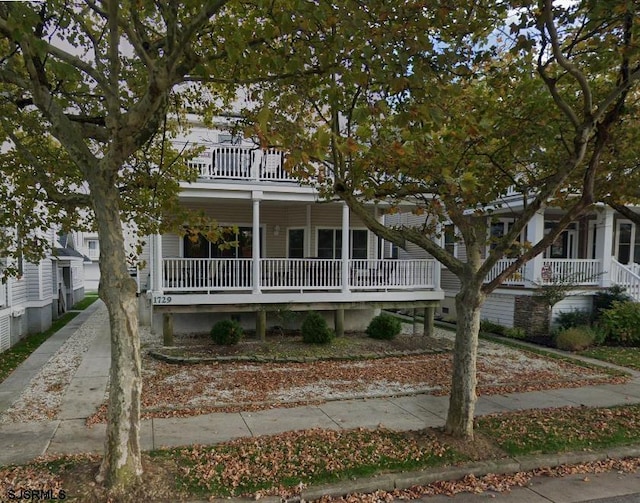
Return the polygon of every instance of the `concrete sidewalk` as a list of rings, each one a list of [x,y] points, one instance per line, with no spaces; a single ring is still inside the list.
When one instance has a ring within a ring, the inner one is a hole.
[[[371,428],[381,425],[393,430],[416,430],[444,425],[449,398],[419,394],[411,396],[333,401],[318,405],[289,408],[278,408],[256,412],[218,413],[182,418],[143,420],[141,426],[141,444],[144,450],[195,444],[213,444],[240,437],[265,435],[310,428],[345,429],[358,427]],[[0,465],[27,463],[41,454],[103,452],[106,425],[85,426],[85,421],[104,400],[110,364],[110,346],[108,326],[104,326],[100,331],[85,354],[67,389],[59,415],[55,420],[33,423],[0,424]],[[640,374],[636,372],[629,383],[621,385],[606,385],[479,397],[475,415],[514,410],[566,406],[607,406],[640,403]],[[67,338],[98,309],[104,309],[104,304],[97,302],[47,341],[6,380],[0,384],[0,411],[6,410],[19,396],[23,388]],[[509,460],[511,469],[525,469],[531,460]],[[628,455],[640,455],[639,449]]]

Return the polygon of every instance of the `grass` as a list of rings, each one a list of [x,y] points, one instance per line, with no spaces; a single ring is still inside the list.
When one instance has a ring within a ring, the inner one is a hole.
[[[0,382],[4,381],[22,362],[28,358],[33,351],[34,351],[52,335],[63,327],[79,314],[76,312],[68,312],[53,322],[50,328],[43,332],[29,335],[4,352],[0,360]],[[83,310],[95,302],[98,298],[97,294],[88,294],[84,299],[73,306],[73,310]]]
[[[484,417],[477,420],[476,435],[483,442],[474,446],[450,439],[437,430],[428,429],[420,432],[396,432],[384,429],[324,430],[318,429],[234,440],[214,446],[197,446],[158,450],[146,454],[145,473],[142,487],[124,501],[139,501],[156,496],[163,490],[161,501],[170,500],[251,495],[255,498],[284,491],[291,493],[301,484],[315,486],[322,484],[374,475],[382,472],[415,470],[454,465],[473,460],[482,460],[527,455],[601,449],[640,443],[640,405],[605,408],[580,407],[508,412]],[[19,484],[26,480],[41,480],[42,490],[51,487],[64,488],[69,501],[105,501],[104,495],[86,492],[100,490],[91,486],[99,460],[98,456],[76,455],[17,467],[0,467],[0,493],[5,494],[10,484]]]
[[[528,410],[489,416],[479,419],[477,430],[493,439],[499,447],[510,455],[520,455],[588,450],[640,443],[640,405],[606,408],[568,408]]]
[[[640,348],[636,347],[610,347],[602,346],[588,349],[579,353],[584,356],[604,361],[625,367],[631,368],[640,371]]]
[[[72,308],[74,310],[84,310],[99,299],[98,294],[96,293],[85,294],[85,297],[80,301],[75,304]]]

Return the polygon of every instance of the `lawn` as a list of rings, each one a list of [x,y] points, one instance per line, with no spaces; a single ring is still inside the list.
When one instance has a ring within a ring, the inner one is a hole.
[[[581,355],[600,360],[609,362],[618,365],[640,371],[640,348],[636,347],[610,347],[602,346],[588,349],[580,353]]]

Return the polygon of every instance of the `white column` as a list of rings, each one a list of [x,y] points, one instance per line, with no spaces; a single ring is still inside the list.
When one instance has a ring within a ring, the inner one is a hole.
[[[374,259],[380,259],[384,258],[384,239],[376,235],[375,234],[375,239],[376,245],[374,251]],[[378,222],[382,225],[384,224],[384,215],[376,205],[375,210],[375,217]]]
[[[305,243],[304,242],[305,249],[305,257],[311,257],[312,255],[311,247],[312,217],[312,206],[307,204],[306,209],[306,220]]]
[[[254,191],[252,195],[253,206],[253,210],[252,214],[253,218],[252,223],[252,253],[253,293],[261,293],[261,274],[260,251],[260,201],[262,197],[262,191]]]
[[[154,278],[152,291],[161,294],[163,293],[162,281],[163,273],[162,248],[162,237],[159,233],[154,236],[154,241],[153,256],[154,260],[153,269],[154,273],[153,278]]]
[[[603,272],[601,279],[601,287],[611,287],[611,273],[614,235],[614,212],[610,207],[606,206],[599,215],[595,228],[597,233],[595,234],[596,244],[595,257],[601,261],[601,272]]]
[[[534,245],[544,238],[544,211],[540,210],[534,214],[534,215],[527,225],[526,240]],[[539,282],[542,278],[543,253],[540,253],[526,264],[525,271],[525,285],[532,286],[532,282]]]
[[[342,261],[341,265],[342,275],[342,292],[349,292],[349,248],[350,250],[349,241],[349,230],[350,225],[349,218],[349,208],[346,203],[342,202],[342,246],[341,251]]]

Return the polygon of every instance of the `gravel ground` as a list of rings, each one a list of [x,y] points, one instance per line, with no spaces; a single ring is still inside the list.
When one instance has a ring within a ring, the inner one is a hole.
[[[447,393],[451,374],[451,353],[413,355],[358,361],[320,361],[313,364],[278,363],[250,364],[238,362],[191,365],[172,365],[146,357],[143,361],[144,386],[143,407],[154,416],[173,415],[191,415],[214,410],[231,410],[235,408],[272,406],[358,397],[384,396],[422,392],[440,394]],[[480,341],[478,355],[479,390],[484,394],[561,387],[572,387],[611,380],[606,374],[527,353],[487,341]],[[81,357],[95,337],[99,327],[108,322],[106,308],[100,307],[68,340],[25,389],[21,398],[5,413],[0,416],[0,422],[44,421],[56,418],[67,386],[81,362]],[[148,349],[161,345],[161,337],[151,334],[148,327],[140,327],[140,336],[144,354]],[[455,333],[437,327],[435,337],[445,341],[443,345],[451,345]],[[412,334],[412,324],[404,324],[403,333]]]
[[[46,421],[55,418],[59,411],[66,389],[82,360],[82,356],[87,350],[99,331],[99,327],[109,323],[106,307],[100,306],[60,348],[31,381],[26,387],[19,399],[6,411],[0,415],[0,423],[13,423],[33,421]]]

